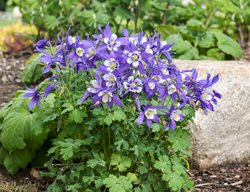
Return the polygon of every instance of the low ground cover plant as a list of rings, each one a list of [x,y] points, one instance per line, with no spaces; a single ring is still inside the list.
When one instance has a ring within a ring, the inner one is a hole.
[[[43,71],[48,77],[35,88],[17,92],[16,97],[0,111],[0,163],[4,165],[10,173],[14,174],[20,168],[24,168],[30,163],[44,165],[49,170],[43,174],[50,177],[54,180],[47,191],[108,191],[113,192],[138,191],[187,191],[193,189],[193,184],[187,175],[188,167],[187,158],[191,155],[190,148],[190,131],[186,127],[194,116],[196,110],[202,108],[205,112],[214,110],[213,106],[221,96],[213,87],[219,79],[218,75],[212,77],[209,73],[205,79],[199,79],[196,69],[180,71],[173,62],[171,56],[171,45],[161,40],[159,35],[148,36],[142,32],[138,34],[129,34],[127,30],[123,30],[123,34],[120,38],[107,26],[103,29],[99,28],[100,33],[82,40],[79,36],[74,37],[67,33],[64,42],[59,38],[57,44],[53,45],[47,40],[37,41],[36,48],[41,54],[40,61],[45,64]]]

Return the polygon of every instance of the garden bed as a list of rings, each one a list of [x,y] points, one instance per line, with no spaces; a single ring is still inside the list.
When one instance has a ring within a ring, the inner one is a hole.
[[[195,181],[196,191],[209,192],[216,192],[220,191],[223,192],[235,192],[233,191],[245,192],[250,191],[250,168],[249,164],[245,163],[246,164],[232,164],[223,166],[200,170],[193,168],[189,171],[189,175]],[[8,101],[9,101],[17,89],[26,87],[21,83],[20,78],[20,72],[22,71],[26,58],[24,57],[19,58],[11,57],[7,57],[5,58],[0,58],[0,106],[2,106]],[[13,191],[23,191],[21,192],[30,191],[28,192],[37,191],[44,191],[48,185],[48,181],[46,178],[38,179],[34,178],[34,173],[30,174],[29,170],[25,172],[20,172],[15,176],[11,176],[2,168],[0,168],[0,191],[4,191],[8,192]]]

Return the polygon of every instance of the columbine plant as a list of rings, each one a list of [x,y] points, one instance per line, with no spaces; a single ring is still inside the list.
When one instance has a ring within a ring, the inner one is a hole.
[[[83,40],[79,37],[73,37],[66,33],[65,42],[59,39],[58,44],[54,47],[47,41],[43,40],[37,43],[37,50],[42,53],[41,60],[45,64],[44,73],[48,73],[52,76],[38,85],[36,89],[28,89],[24,96],[30,98],[29,107],[33,114],[39,113],[39,117],[46,122],[52,122],[51,138],[56,138],[53,142],[53,147],[49,149],[50,160],[47,166],[50,172],[46,174],[56,179],[48,190],[85,191],[133,191],[163,191],[168,189],[172,191],[190,190],[193,186],[187,174],[188,165],[186,159],[190,154],[189,130],[183,129],[193,117],[195,109],[202,108],[205,112],[209,110],[214,111],[213,106],[222,95],[211,88],[218,80],[218,75],[213,77],[208,74],[206,79],[199,81],[196,69],[180,71],[172,61],[171,56],[171,44],[161,41],[160,36],[155,33],[151,38],[143,33],[129,35],[128,31],[123,30],[123,36],[119,37],[111,31],[108,24],[104,29],[100,29],[100,34]]]
[[[50,79],[54,80],[45,88],[43,95],[45,97],[55,89],[59,89],[62,85],[61,78],[66,75],[62,71],[68,69],[79,74],[85,74],[88,80],[85,84],[89,82],[79,104],[86,105],[85,101],[89,98],[92,102],[91,108],[100,107],[107,104],[111,110],[114,104],[121,108],[124,105],[122,101],[128,98],[133,99],[137,112],[135,115],[139,115],[137,122],[139,125],[145,121],[147,126],[151,127],[152,121],[161,124],[165,121],[170,121],[165,125],[165,129],[176,129],[176,122],[184,120],[184,115],[180,110],[186,106],[192,106],[194,109],[201,108],[205,111],[209,110],[213,110],[213,104],[217,103],[217,98],[221,98],[221,94],[209,88],[218,81],[218,75],[212,78],[209,74],[206,80],[197,80],[197,72],[195,69],[188,71],[180,71],[173,63],[171,57],[171,45],[161,41],[160,36],[156,34],[152,37],[144,36],[143,32],[138,35],[132,34],[131,37],[125,29],[123,32],[123,37],[118,38],[117,35],[112,33],[108,24],[104,30],[100,29],[101,35],[94,35],[94,40],[89,39],[81,40],[80,37],[72,37],[67,34],[65,43],[60,40],[55,52],[52,56],[47,49],[42,49],[47,46],[47,41],[43,41],[37,43],[38,47],[37,50],[44,54],[40,60],[47,65],[44,70],[44,73],[48,73],[53,66],[54,75]],[[40,105],[38,101],[42,98],[42,94],[39,95],[39,90],[31,89],[23,96],[32,98],[29,105],[30,111],[35,104]],[[66,85],[71,89],[70,85]]]

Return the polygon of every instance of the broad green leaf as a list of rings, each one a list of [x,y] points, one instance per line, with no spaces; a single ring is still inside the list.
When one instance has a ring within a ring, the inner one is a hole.
[[[138,179],[136,175],[137,174],[132,173],[128,173],[127,176],[129,180],[129,181],[133,183],[137,181]]]
[[[199,37],[198,45],[203,48],[209,48],[213,46],[214,46],[214,41],[213,34],[210,32],[205,32],[205,33],[200,39]]]
[[[114,111],[114,113],[112,119],[114,121],[120,121],[128,119],[127,118],[126,114],[121,110],[118,110]]]
[[[41,120],[37,117],[36,113],[31,113],[27,110],[23,109],[19,109],[19,110],[10,113],[4,120],[3,129],[1,135],[1,141],[4,147],[7,149],[11,150],[11,151],[24,149],[24,147],[29,143],[29,147],[34,149],[38,147],[43,143],[44,139],[46,139],[48,130],[45,126],[44,128]]]
[[[166,40],[167,40],[168,43],[175,43],[179,41],[183,41],[183,37],[179,34],[175,34],[168,36]]]
[[[78,183],[74,183],[76,184],[67,185],[67,189],[66,187],[67,191],[74,192],[79,192],[79,190],[83,187]]]
[[[172,169],[174,172],[180,175],[182,174],[184,175],[186,174],[186,170],[185,166],[181,163],[179,157],[178,159],[177,155],[175,155],[171,157]]]
[[[187,28],[188,29],[194,31],[203,31],[205,28],[204,24],[200,21],[199,20],[191,19],[189,21],[188,20],[186,24]]]
[[[131,182],[129,181],[127,177],[123,176],[120,176],[118,179],[117,177],[113,175],[109,175],[109,177],[105,179],[104,179],[103,183],[104,183],[106,187],[108,187],[110,192],[123,192],[130,191],[132,188],[133,187]]]
[[[82,111],[78,109],[75,109],[69,113],[69,120],[73,121],[71,122],[79,123],[83,122],[83,118],[86,117],[87,117],[87,115],[86,111]]]
[[[139,165],[137,169],[138,171],[141,175],[147,173],[148,172],[148,168],[147,167],[143,165]]]
[[[53,182],[48,188],[47,191],[50,192],[61,192],[61,188],[60,187],[56,182],[57,181]]]
[[[26,84],[29,84],[34,83],[40,79],[42,75],[43,71],[43,69],[44,65],[40,62],[40,58],[42,54],[40,53],[36,53],[32,55],[27,62],[26,61],[25,67],[21,75],[21,81]]]
[[[24,148],[26,149],[15,151],[13,152],[8,154],[5,158],[3,163],[6,168],[12,175],[17,172],[17,171],[19,168],[23,168],[24,169],[32,159],[34,156],[34,152],[31,152],[28,148]]]
[[[160,36],[164,39],[173,34],[174,34],[178,33],[179,29],[179,28],[173,25],[158,25],[156,28],[157,32],[162,35]]]
[[[180,191],[178,190],[182,189],[182,187],[185,181],[184,181],[183,177],[178,174],[174,172],[170,172],[172,173],[165,174],[163,175],[163,179],[169,182],[168,183],[168,184],[172,191]]]
[[[155,123],[153,123],[151,127],[152,132],[158,132],[162,129],[162,125]]]
[[[97,13],[97,17],[95,23],[98,23],[96,22],[103,24],[105,24],[109,22],[110,20],[110,16],[109,15],[105,13],[101,10],[102,11],[98,11]],[[93,19],[95,19],[94,17]]]
[[[84,176],[82,177],[82,181],[87,184],[89,184],[95,181],[95,176],[93,175],[87,175],[89,176]]]
[[[65,102],[62,106],[65,108],[62,112],[61,114],[63,114],[67,112],[73,111],[74,110],[74,106],[70,103],[69,102]]]
[[[0,143],[0,163],[1,165],[4,161],[4,160],[8,154],[8,152],[3,146],[2,147]]]
[[[218,42],[217,43],[218,48],[224,52],[225,53],[229,55],[231,55],[236,58],[241,58],[243,55],[243,51],[240,46],[235,40],[228,36],[223,33],[219,32],[214,32],[214,34]]]
[[[74,154],[74,152],[78,151],[80,146],[83,144],[82,141],[83,140],[77,139],[73,140],[72,138],[68,138],[63,141],[59,141],[54,144],[57,145],[60,147],[60,154],[61,154],[63,159],[66,160],[68,160],[72,158]]]
[[[110,113],[105,117],[104,122],[104,123],[108,125],[109,126],[112,124],[113,120],[113,115],[114,114]]]
[[[124,172],[125,171],[131,166],[131,162],[130,158],[125,156],[121,156],[117,154],[112,154],[111,159],[110,165],[115,166],[120,172]]]
[[[163,171],[161,172],[166,173],[170,171],[171,167],[171,163],[168,156],[166,155],[162,155],[164,156],[159,156],[159,160],[154,163],[154,167],[158,170]]]
[[[198,59],[199,55],[198,49],[194,47],[190,47],[186,52],[181,54],[178,58],[181,59],[191,60],[194,59]]]
[[[167,42],[170,43],[174,43],[172,47],[172,51],[176,52],[176,54],[180,55],[186,52],[192,48],[193,47],[189,41],[183,40],[182,36],[180,35],[175,35],[177,34],[173,35],[172,35],[167,38]]]
[[[220,49],[216,48],[212,48],[208,50],[207,53],[207,57],[211,59],[218,60],[224,60],[224,54]]]
[[[91,159],[87,161],[87,167],[94,168],[97,166],[101,166],[104,167],[106,163],[106,162],[100,159]]]
[[[168,134],[169,137],[168,140],[172,145],[173,150],[176,152],[181,152],[185,154],[186,155],[190,155],[190,151],[189,149],[191,145],[190,136],[187,130],[179,129],[174,130],[176,131],[169,131]]]

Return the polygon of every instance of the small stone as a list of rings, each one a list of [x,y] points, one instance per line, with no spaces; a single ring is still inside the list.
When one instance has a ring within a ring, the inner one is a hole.
[[[235,175],[236,180],[237,179],[240,179],[242,177],[239,175]]]
[[[8,80],[6,76],[3,76],[2,79],[3,84],[4,83],[8,82]]]
[[[21,80],[19,79],[14,80],[18,83],[21,83]]]
[[[9,71],[12,67],[9,65],[7,65],[5,69]]]

